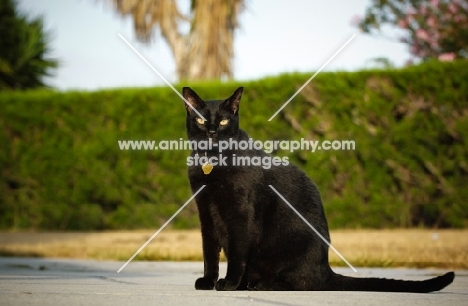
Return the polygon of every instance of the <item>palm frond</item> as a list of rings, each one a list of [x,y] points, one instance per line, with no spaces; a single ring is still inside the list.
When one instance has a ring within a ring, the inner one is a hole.
[[[156,38],[154,31],[158,30],[170,46],[175,58],[179,79],[197,80],[218,79],[225,77],[232,78],[233,74],[232,68],[234,31],[238,26],[238,16],[244,7],[244,0],[215,0],[191,1],[191,18],[180,13],[175,0],[111,0],[118,12],[123,16],[132,16],[136,37],[141,41],[148,42]],[[179,27],[181,22],[190,21],[190,31],[187,35],[182,34]]]

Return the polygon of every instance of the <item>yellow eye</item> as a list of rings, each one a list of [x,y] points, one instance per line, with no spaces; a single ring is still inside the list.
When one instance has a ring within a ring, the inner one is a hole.
[[[219,124],[224,126],[225,125],[229,122],[229,119],[224,119],[222,120],[221,120]]]
[[[203,119],[199,118],[196,118],[196,119],[198,123],[203,125],[205,123]]]

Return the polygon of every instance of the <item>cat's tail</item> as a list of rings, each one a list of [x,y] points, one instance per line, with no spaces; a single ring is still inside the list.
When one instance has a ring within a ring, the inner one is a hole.
[[[323,290],[328,291],[360,291],[383,292],[403,292],[424,293],[438,291],[449,285],[453,281],[455,276],[454,272],[449,272],[444,275],[429,279],[420,281],[402,280],[379,278],[358,278],[345,276],[333,273],[328,282]]]

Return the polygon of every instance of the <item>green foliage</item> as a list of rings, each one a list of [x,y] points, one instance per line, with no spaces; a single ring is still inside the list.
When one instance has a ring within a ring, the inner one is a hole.
[[[309,78],[310,74],[283,75],[245,83],[211,83],[189,84],[203,97],[212,98],[228,97],[240,84],[246,88],[241,106],[241,127],[257,140],[298,140],[302,137],[312,140],[355,140],[355,151],[275,152],[277,156],[287,156],[313,179],[321,191],[329,223],[331,228],[388,227],[466,227],[468,223],[468,189],[463,187],[468,177],[468,61],[456,61],[452,63],[432,62],[399,70],[373,70],[356,72],[320,73],[273,121],[267,121],[280,106]],[[189,151],[135,150],[119,150],[118,140],[185,140],[185,109],[179,97],[170,88],[153,88],[61,93],[50,91],[5,92],[0,97],[0,229],[88,230],[111,229],[158,228],[191,196],[186,171],[186,161]],[[195,204],[191,203],[173,220],[172,227],[185,228],[198,226]],[[176,86],[179,90],[187,83]]]
[[[44,30],[43,22],[41,18],[37,18],[30,20],[18,13],[16,8],[16,4],[14,0],[4,0],[0,2],[0,47],[0,86],[0,90],[10,89],[22,89],[44,87],[43,77],[50,75],[50,69],[57,67],[58,61],[46,57],[49,52],[49,42],[48,35]]]

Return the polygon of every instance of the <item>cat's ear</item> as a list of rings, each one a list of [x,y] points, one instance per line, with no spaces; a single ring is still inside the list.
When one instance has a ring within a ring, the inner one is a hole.
[[[232,113],[235,114],[237,113],[239,109],[239,105],[242,95],[243,91],[243,87],[239,87],[233,94],[233,95],[226,100],[223,104],[223,107]]]
[[[183,91],[182,92],[183,96],[187,103],[184,103],[188,114],[192,114],[194,110],[193,108],[197,109],[202,108],[206,105],[205,104],[203,100],[189,87],[183,87]]]

